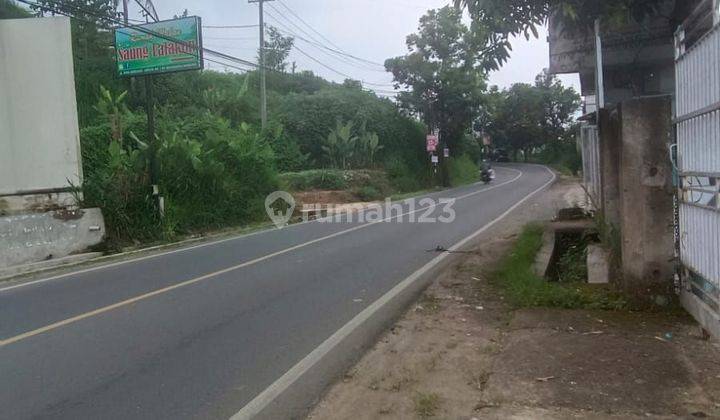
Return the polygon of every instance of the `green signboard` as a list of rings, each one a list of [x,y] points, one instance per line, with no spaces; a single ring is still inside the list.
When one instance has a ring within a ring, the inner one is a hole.
[[[201,18],[193,16],[141,25],[115,29],[115,47],[118,72],[121,77],[138,76],[152,74],[202,69],[203,63],[201,29]]]

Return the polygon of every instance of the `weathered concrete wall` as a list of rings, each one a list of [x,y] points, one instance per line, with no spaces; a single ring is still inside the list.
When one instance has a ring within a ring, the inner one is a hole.
[[[672,170],[667,151],[672,128],[671,119],[671,97],[656,97],[630,100],[621,104],[620,113],[622,144],[620,164],[620,204],[622,251],[622,272],[626,288],[639,290],[648,286],[670,284],[674,272],[673,259],[673,207],[671,176]]]
[[[39,213],[0,217],[0,268],[49,259],[63,257],[83,250],[90,246],[100,243],[105,235],[105,227],[100,209],[83,209],[72,211],[63,210]]]
[[[43,194],[13,195],[4,196],[0,196],[0,216],[19,214],[36,213],[41,213],[53,210],[66,209],[76,209],[78,205],[75,194],[70,192],[50,192]],[[82,198],[81,192],[76,193]]]
[[[70,19],[65,16],[32,19],[0,20],[0,198],[37,193],[58,192],[72,184],[79,185],[82,181],[79,135],[71,41]]]

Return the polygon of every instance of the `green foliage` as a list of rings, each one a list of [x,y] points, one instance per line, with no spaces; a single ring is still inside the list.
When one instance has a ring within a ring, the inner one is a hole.
[[[171,211],[176,220],[178,229],[184,232],[244,223],[260,219],[264,213],[264,198],[278,187],[277,177],[274,166],[274,155],[272,149],[262,136],[246,125],[234,130],[226,120],[209,116],[203,123],[204,132],[198,134],[195,127],[184,127],[185,123],[179,124],[178,131],[165,138],[159,152],[161,167],[161,188],[170,197]],[[193,137],[185,133],[196,133]]]
[[[470,157],[466,155],[459,156],[461,157],[447,159],[447,162],[451,186],[455,187],[476,182],[479,180],[479,168]]]
[[[587,267],[587,248],[582,244],[573,244],[561,255],[557,263],[558,281],[561,283],[573,283],[586,281],[588,276]]]
[[[383,155],[391,155],[404,161],[409,165],[421,165],[427,160],[424,152],[425,130],[422,125],[400,114],[393,104],[361,90],[343,87],[323,88],[312,94],[291,93],[277,102],[277,107],[273,114],[276,122],[284,127],[284,132],[288,139],[297,143],[302,153],[307,154],[310,166],[318,167],[325,163],[329,163],[333,166],[342,167],[342,163],[335,157],[335,162],[328,161],[326,152],[323,148],[329,133],[337,130],[337,122],[353,123],[353,127],[360,127],[359,133],[354,133],[352,137],[362,137],[363,133],[378,135],[378,143],[372,152],[372,161],[362,161],[367,158],[365,150],[356,156],[360,161],[350,162],[350,167],[370,167],[380,164],[377,153],[381,150]]]
[[[361,201],[366,202],[375,201],[384,198],[384,194],[379,190],[376,187],[369,185],[358,188],[358,189],[354,191],[354,195]]]
[[[264,63],[266,67],[278,71],[285,72],[287,65],[286,60],[294,45],[294,37],[284,37],[278,29],[272,26],[268,26],[266,30],[265,50]]]
[[[282,187],[291,191],[330,190],[340,190],[347,189],[349,185],[349,178],[345,171],[335,170],[307,170],[307,171],[284,173],[279,176]]]
[[[429,177],[427,170],[414,170],[409,167],[407,163],[400,159],[394,157],[390,157],[385,162],[385,168],[389,179],[395,190],[404,193],[418,191],[426,187],[430,184]]]
[[[30,13],[29,13],[22,8],[17,5],[14,1],[10,0],[0,0],[0,19],[14,19],[31,17]]]
[[[576,36],[584,36],[597,18],[616,27],[632,22],[644,23],[647,18],[661,15],[665,3],[657,0],[454,0],[456,7],[467,9],[473,22],[474,35],[485,41],[487,45],[485,52],[486,58],[484,66],[487,70],[498,70],[508,59],[512,48],[510,40],[513,36],[523,35],[528,39],[532,36],[537,38],[539,34],[537,28],[545,24],[553,11],[557,11],[555,22],[562,24],[563,28]],[[677,0],[672,16],[679,25],[689,13],[693,2]]]
[[[542,245],[543,227],[532,223],[524,228],[510,254],[502,260],[498,269],[493,275],[493,282],[503,289],[511,304],[520,307],[550,307],[604,309],[621,309],[627,307],[627,302],[619,295],[605,288],[576,282],[563,284],[549,282],[535,275],[531,269],[538,251]]]
[[[335,168],[349,169],[355,156],[358,137],[353,135],[353,121],[344,124],[338,120],[336,128],[332,129],[326,138],[323,142],[322,149],[329,164]]]
[[[454,8],[446,7],[436,10],[432,10],[421,18],[419,32],[408,36],[406,41],[409,53],[405,56],[388,59],[385,64],[387,70],[392,72],[396,83],[411,90],[400,95],[401,106],[410,112],[422,116],[428,126],[439,128],[444,143],[452,149],[460,142],[463,135],[469,129],[475,110],[481,104],[482,94],[486,87],[486,75],[478,65],[483,56],[479,53],[483,47],[462,22],[462,14]]]
[[[576,130],[574,122],[575,114],[580,104],[580,98],[573,88],[565,88],[555,76],[543,73],[538,75],[534,85],[518,83],[503,91],[494,90],[489,93],[488,107],[484,109],[476,123],[476,127],[490,135],[495,146],[505,149],[516,157],[520,151],[526,161],[532,160],[534,154],[546,150],[545,163],[563,163],[574,167],[578,164],[576,152],[573,147]]]

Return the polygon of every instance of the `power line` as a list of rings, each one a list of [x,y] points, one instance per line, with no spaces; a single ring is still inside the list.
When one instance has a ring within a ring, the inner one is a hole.
[[[268,13],[275,21],[286,29],[287,33],[301,40],[318,48],[321,48],[342,56],[342,59],[326,53],[324,54],[343,62],[367,70],[382,72],[386,72],[383,64],[377,63],[345,52],[337,48],[331,48],[325,45],[285,15],[271,4],[269,6],[281,17],[287,22],[311,39],[304,38],[303,36],[299,35],[283,24],[273,15]],[[381,67],[382,70],[370,67],[369,65]],[[348,57],[359,62],[349,61]]]
[[[255,37],[213,37],[203,36],[204,41],[205,40],[256,40],[259,38]]]
[[[323,62],[306,52],[302,49],[296,45],[292,45],[296,50],[313,61],[334,73],[349,79],[357,80],[357,78],[349,75],[338,70]],[[392,87],[393,85],[385,83],[380,83],[366,82],[361,80],[362,83],[369,85],[383,87]],[[278,21],[276,17],[268,12],[269,15],[272,16],[275,21],[280,24],[287,29],[285,25]],[[321,50],[324,53],[332,58],[340,59],[339,58],[331,55]],[[357,67],[356,64],[351,62],[349,64]],[[364,68],[358,67],[362,70],[367,70]],[[293,35],[291,31],[289,35]]]
[[[318,31],[311,25],[309,24],[286,4],[283,0],[278,0],[280,4],[301,22],[309,28],[315,33],[335,48],[342,51],[342,49]],[[378,63],[373,63],[376,64]]]
[[[280,4],[299,20],[303,23],[315,33],[322,38],[338,51],[335,52],[340,53],[366,63],[376,65],[382,67],[384,70],[384,64],[369,60],[349,54],[318,31],[311,25],[304,20],[287,5],[283,0],[279,0],[279,4]]]
[[[205,28],[214,29],[242,29],[257,28],[260,26],[258,25],[204,25],[201,27]]]
[[[196,51],[201,51],[198,46],[190,44],[182,40],[165,35],[138,25],[125,25],[124,22],[109,16],[99,14],[87,9],[71,5],[63,5],[82,12],[88,15],[93,16],[105,21],[118,25],[121,29],[115,28],[110,25],[105,25],[104,29],[113,29],[117,31],[123,29],[131,29],[162,39],[179,44]],[[236,57],[217,51],[207,48],[201,48],[202,52],[212,55],[244,65],[259,68],[259,64]],[[78,20],[87,23],[95,24],[103,22],[95,22],[72,15],[60,10],[37,3],[24,0],[18,0],[19,2]],[[197,58],[198,54],[187,53],[183,53]],[[54,1],[50,1],[51,4],[60,5]]]

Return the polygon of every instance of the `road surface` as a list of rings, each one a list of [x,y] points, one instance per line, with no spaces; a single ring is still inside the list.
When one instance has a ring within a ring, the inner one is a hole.
[[[19,285],[0,285],[0,417],[4,419],[50,418],[55,419],[140,419],[229,418],[239,412],[241,417],[272,400],[274,390],[303,385],[292,381],[292,375],[339,331],[350,331],[351,321],[375,310],[373,304],[410,277],[437,257],[436,246],[449,248],[503,215],[555,178],[547,168],[534,165],[509,165],[497,169],[498,178],[489,186],[477,184],[425,196],[433,201],[419,202],[413,211],[408,202],[393,220],[337,223],[312,222],[216,242]],[[440,198],[456,198],[453,209],[457,215],[452,223],[410,223],[410,216],[449,216],[445,205],[429,206]]]

